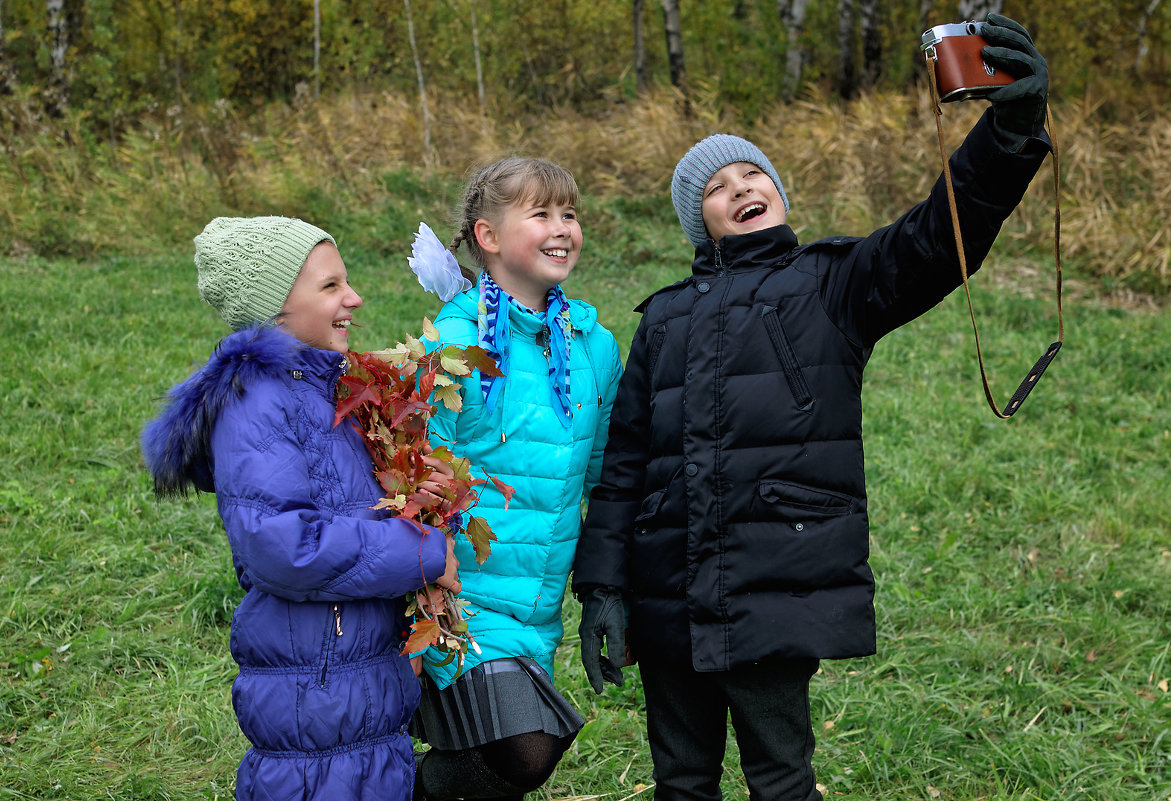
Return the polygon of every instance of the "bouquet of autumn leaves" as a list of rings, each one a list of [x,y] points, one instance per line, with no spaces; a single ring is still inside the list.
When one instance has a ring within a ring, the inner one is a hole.
[[[463,405],[456,377],[469,375],[474,368],[492,377],[502,375],[495,361],[481,347],[438,346],[429,352],[420,340],[408,335],[405,342],[387,350],[364,353],[347,352],[347,372],[338,381],[335,425],[347,417],[362,436],[374,465],[374,473],[386,494],[374,508],[391,510],[392,515],[442,530],[448,538],[463,534],[471,542],[478,565],[489,556],[494,535],[485,519],[468,513],[478,499],[476,488],[490,481],[508,502],[514,490],[492,476],[474,479],[468,459],[455,456],[445,445],[432,449],[428,436],[429,422],[440,403],[458,414]],[[430,646],[447,653],[444,663],[457,658],[461,666],[469,648],[479,652],[462,611],[467,602],[445,589],[430,585],[408,596],[408,614],[413,615],[412,632],[402,652],[415,654]],[[454,477],[449,478],[424,463],[424,455],[448,464]],[[423,336],[435,343],[441,341],[436,327],[424,318]],[[422,492],[418,486],[425,480],[443,487],[439,492]]]

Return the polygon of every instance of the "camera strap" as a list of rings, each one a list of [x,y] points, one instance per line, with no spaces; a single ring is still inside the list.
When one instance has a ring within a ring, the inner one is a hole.
[[[1055,204],[1054,225],[1054,249],[1056,281],[1056,302],[1058,321],[1058,340],[1051,344],[1025,377],[1003,410],[999,409],[992,393],[983,360],[979,333],[969,285],[969,278],[954,191],[944,139],[941,108],[934,66],[931,57],[927,55],[927,69],[936,121],[943,172],[962,278],[970,314],[985,397],[994,414],[1001,419],[1006,419],[1015,413],[1035,386],[1064,343],[1064,327],[1061,296],[1062,276],[1060,252],[1060,176],[1058,148],[1052,133],[1052,120],[1046,109],[1047,125],[1053,147]]]

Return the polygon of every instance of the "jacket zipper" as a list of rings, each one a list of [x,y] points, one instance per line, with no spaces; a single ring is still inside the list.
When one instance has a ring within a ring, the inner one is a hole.
[[[781,363],[782,370],[797,408],[802,411],[809,411],[813,402],[813,398],[808,385],[805,379],[794,349],[779,318],[779,309],[767,305],[762,310],[761,316],[768,336]]]
[[[330,660],[336,637],[340,637],[344,634],[341,625],[341,615],[339,602],[332,604],[333,624],[330,628],[327,640],[327,645],[320,677],[320,687],[324,688],[327,683],[327,676]]]

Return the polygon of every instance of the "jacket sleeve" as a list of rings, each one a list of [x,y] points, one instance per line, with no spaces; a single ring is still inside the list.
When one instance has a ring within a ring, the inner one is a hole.
[[[941,174],[927,198],[891,224],[860,240],[826,240],[824,248],[838,251],[830,258],[818,259],[823,302],[830,317],[838,322],[844,333],[862,347],[870,347],[885,334],[926,312],[962,283],[945,183]],[[1033,139],[1019,152],[1010,152],[998,136],[990,112],[985,113],[949,160],[969,273],[975,273],[988,253],[1002,225],[1021,200],[1050,149],[1048,139]],[[816,255],[819,242],[809,248]]]
[[[648,457],[650,410],[645,326],[641,322],[631,346],[625,369],[619,381],[610,416],[609,438],[605,448],[600,479],[591,493],[586,517],[577,546],[574,565],[573,588],[578,595],[588,586],[605,585],[626,589],[629,585],[628,541],[643,498]]]
[[[608,437],[613,406],[623,370],[616,340],[611,334],[605,339],[606,348],[604,360],[605,369],[597,372],[600,405],[596,429],[584,484],[584,494],[587,498],[599,481]]]
[[[297,413],[288,391],[274,378],[270,387],[254,386],[220,415],[213,438],[214,468],[218,502],[241,583],[292,601],[342,601],[375,597],[392,598],[417,589],[442,575],[446,560],[446,539],[440,531],[398,519],[365,517],[368,500],[355,498],[354,517],[319,508],[314,501],[308,466],[315,455],[299,442],[292,425]],[[348,465],[323,465],[344,479]],[[336,429],[325,436],[341,435]]]

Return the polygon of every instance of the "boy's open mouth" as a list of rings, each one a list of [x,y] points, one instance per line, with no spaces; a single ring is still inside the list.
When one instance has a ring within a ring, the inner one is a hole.
[[[351,325],[351,320],[347,319],[335,321],[332,324],[334,328],[345,330]]]
[[[745,222],[766,213],[766,207],[760,203],[753,203],[739,211],[735,216],[735,222],[740,223]]]
[[[553,249],[551,250],[543,250],[542,253],[553,258],[567,258],[568,251],[564,249]]]

